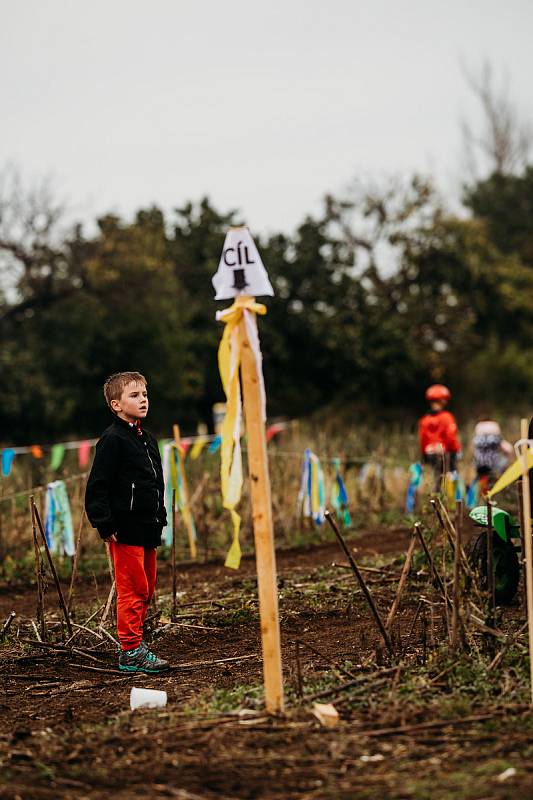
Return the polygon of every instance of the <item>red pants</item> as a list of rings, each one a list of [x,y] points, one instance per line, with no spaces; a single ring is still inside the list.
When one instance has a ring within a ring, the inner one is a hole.
[[[156,578],[156,548],[146,548],[138,546],[115,543],[109,543],[114,563],[117,598],[117,631],[122,650],[130,650],[138,647],[143,637],[143,626],[149,605],[154,593]]]

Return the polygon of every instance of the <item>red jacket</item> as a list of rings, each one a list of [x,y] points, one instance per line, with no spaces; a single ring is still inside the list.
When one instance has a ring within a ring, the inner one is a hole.
[[[422,417],[419,421],[419,435],[421,454],[435,452],[433,453],[444,452],[457,453],[462,449],[457,434],[457,425],[454,416],[449,412],[444,410],[436,412],[429,412]]]

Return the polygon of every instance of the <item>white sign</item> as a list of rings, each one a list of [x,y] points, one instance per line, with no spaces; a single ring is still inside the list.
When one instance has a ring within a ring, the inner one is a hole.
[[[250,233],[247,227],[231,228],[226,235],[223,250],[217,271],[212,280],[213,285],[216,291],[215,300],[223,300],[233,298],[240,295],[261,296],[267,295],[273,296],[274,292],[263,263]]]

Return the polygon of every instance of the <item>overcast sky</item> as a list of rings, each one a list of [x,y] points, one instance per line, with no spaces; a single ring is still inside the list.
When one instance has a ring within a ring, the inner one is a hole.
[[[28,181],[51,174],[58,195],[68,201],[78,218],[89,219],[110,210],[126,215],[155,202],[166,210],[208,194],[218,209],[240,208],[252,231],[292,230],[306,213],[318,210],[322,194],[341,192],[354,176],[374,177],[417,170],[434,174],[450,197],[460,184],[461,139],[458,121],[462,113],[475,117],[473,100],[461,71],[461,61],[476,72],[486,58],[509,76],[513,96],[525,117],[532,111],[533,43],[533,0],[296,0],[203,2],[118,0],[0,0],[0,167],[13,161]]]

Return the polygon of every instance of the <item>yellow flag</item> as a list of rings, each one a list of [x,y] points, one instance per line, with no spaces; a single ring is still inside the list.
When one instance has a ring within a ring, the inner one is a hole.
[[[218,361],[221,378],[227,401],[227,406],[221,434],[221,482],[223,507],[230,511],[233,525],[233,540],[224,565],[237,570],[240,566],[241,552],[239,537],[241,519],[235,508],[240,500],[243,480],[240,442],[242,413],[239,374],[242,344],[239,329],[239,325],[245,310],[260,314],[266,314],[266,306],[255,302],[252,297],[238,296],[231,307],[217,314],[217,318],[226,324],[218,351]]]
[[[488,493],[488,497],[492,497],[516,481],[523,473],[523,465],[521,457],[515,461],[501,476]],[[528,448],[527,457],[527,461],[528,469],[533,468],[533,451]]]
[[[205,446],[208,441],[208,437],[204,435],[200,435],[195,441],[191,449],[190,454],[190,460],[196,460],[200,455]]]

